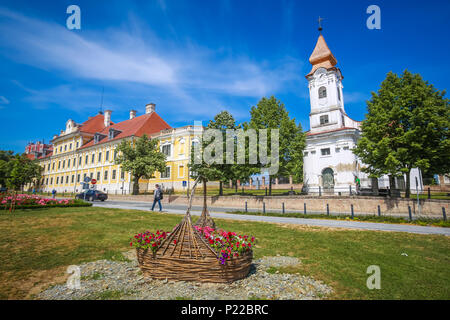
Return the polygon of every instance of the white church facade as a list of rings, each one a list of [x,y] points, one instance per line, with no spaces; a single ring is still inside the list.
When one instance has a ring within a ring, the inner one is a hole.
[[[361,171],[361,163],[352,151],[360,136],[360,122],[352,119],[346,114],[344,106],[343,77],[340,69],[336,67],[337,61],[326,44],[324,37],[320,34],[315,47],[309,59],[313,69],[306,75],[309,87],[311,108],[310,115],[310,129],[307,133],[304,155],[304,182],[307,193],[315,193],[348,194],[351,190],[356,191],[356,176],[362,181],[361,187],[368,187],[367,175]]]

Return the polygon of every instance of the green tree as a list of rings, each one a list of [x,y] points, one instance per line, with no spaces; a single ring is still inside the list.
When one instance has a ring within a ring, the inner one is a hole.
[[[10,151],[0,150],[0,185],[4,187],[6,184],[7,178],[9,177],[10,173],[10,169],[9,162],[13,159],[14,155],[14,151]]]
[[[21,190],[26,184],[31,183],[35,183],[36,181],[40,181],[41,175],[43,168],[34,161],[30,160],[24,154],[20,155],[17,155],[7,163],[9,175],[6,179],[6,184],[10,189],[17,190]]]
[[[140,137],[131,141],[129,140],[122,141],[117,148],[118,154],[115,163],[120,164],[123,171],[130,172],[133,179],[133,187],[132,194],[139,194],[139,179],[143,178],[148,179],[153,177],[155,171],[163,172],[166,167],[166,155],[159,151],[158,142],[156,139],[149,139],[145,134]]]
[[[271,129],[279,129],[279,169],[277,173],[269,176],[269,195],[271,195],[271,190],[273,179],[277,177],[293,175],[298,181],[302,181],[303,173],[302,174],[303,164],[303,151],[305,147],[305,135],[300,124],[296,124],[295,118],[290,118],[287,110],[282,102],[272,96],[269,98],[263,97],[258,103],[256,107],[252,107],[250,112],[251,116],[249,127],[258,131],[264,129],[268,129],[268,137],[271,137]],[[268,153],[270,156],[271,147],[270,142],[270,138],[268,138]]]
[[[444,98],[445,92],[437,90],[418,74],[412,74],[406,69],[400,77],[390,71],[377,93],[372,92],[372,97],[367,103],[368,112],[361,126],[362,136],[353,152],[368,166],[362,169],[374,178],[387,173],[390,177],[406,175],[406,188],[405,197],[410,197],[410,168],[418,167],[426,174],[442,174],[450,172],[450,143],[448,137],[450,117],[449,99]]]

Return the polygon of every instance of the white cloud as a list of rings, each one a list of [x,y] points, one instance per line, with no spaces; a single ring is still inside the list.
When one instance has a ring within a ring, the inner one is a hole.
[[[131,32],[109,29],[99,33],[89,30],[73,31],[66,29],[64,25],[27,17],[0,7],[0,48],[6,48],[0,52],[13,60],[56,73],[72,82],[73,78],[83,79],[116,87],[118,91],[129,84],[134,84],[142,89],[140,94],[158,94],[178,105],[190,107],[182,109],[182,114],[214,114],[217,110],[225,107],[227,96],[258,98],[288,90],[297,90],[303,78],[301,69],[303,65],[300,61],[289,57],[270,62],[264,61],[252,61],[248,56],[240,56],[236,58],[223,57],[224,48],[212,49],[190,43],[183,45],[160,39],[149,31],[147,26],[142,26],[141,30],[147,30],[145,35],[139,31]],[[80,103],[98,97],[91,90],[76,88],[64,85],[44,90],[29,89],[30,100],[42,104],[56,103],[71,109],[79,108]],[[160,5],[163,10],[167,9],[164,1],[160,1]],[[66,97],[72,97],[76,101],[68,102]],[[140,22],[135,20],[133,27]],[[83,93],[80,98],[80,89]]]
[[[6,97],[2,96],[0,96],[0,105],[6,105],[10,103],[10,102]]]

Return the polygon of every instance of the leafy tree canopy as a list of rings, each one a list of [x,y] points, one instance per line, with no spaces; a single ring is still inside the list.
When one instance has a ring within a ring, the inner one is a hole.
[[[450,143],[448,137],[448,133],[450,118],[449,100],[444,97],[445,91],[436,90],[433,85],[423,80],[419,74],[413,74],[406,70],[399,76],[393,72],[388,73],[378,92],[372,92],[372,98],[367,103],[368,112],[361,126],[362,136],[353,152],[368,166],[364,170],[374,177],[378,177],[383,174],[398,176],[406,173],[407,197],[409,196],[409,173],[411,168],[418,167],[426,174],[432,173],[441,174],[450,172]]]

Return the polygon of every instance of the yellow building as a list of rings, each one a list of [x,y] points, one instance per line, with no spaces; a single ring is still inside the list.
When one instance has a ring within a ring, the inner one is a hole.
[[[167,166],[164,172],[155,172],[154,178],[147,180],[143,179],[139,181],[141,192],[154,190],[155,183],[160,184],[164,189],[185,190],[192,183],[192,179],[188,179],[189,174],[188,165],[192,143],[196,141],[194,134],[194,126],[187,126],[179,128],[173,128],[164,121],[155,111],[155,103],[147,104],[145,114],[136,117],[136,110],[131,110],[129,119],[121,122],[115,123],[110,120],[112,111],[108,110],[90,118],[80,125],[69,119],[66,123],[65,130],[61,130],[60,134],[52,138],[53,152],[37,159],[44,168],[40,185],[40,191],[48,192],[54,189],[58,192],[81,192],[83,178],[88,176],[97,180],[97,189],[105,192],[117,194],[128,193],[132,190],[132,186],[130,173],[122,171],[121,167],[114,162],[117,155],[116,148],[124,139],[132,139],[146,134],[150,137],[158,139],[160,150],[167,155]]]

